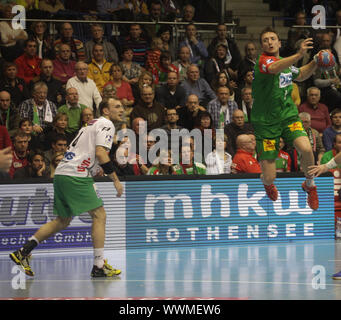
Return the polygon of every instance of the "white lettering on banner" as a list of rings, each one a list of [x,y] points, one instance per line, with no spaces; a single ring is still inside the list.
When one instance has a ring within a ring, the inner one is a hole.
[[[311,215],[313,210],[309,207],[307,203],[305,208],[300,208],[298,204],[299,196],[298,192],[293,190],[289,192],[289,200],[290,198],[289,208],[287,208],[283,209],[282,200],[279,192],[278,200],[273,203],[275,213],[279,216],[283,216],[288,215],[293,212],[298,212],[303,215]]]
[[[248,191],[248,185],[246,184],[240,184],[238,190],[238,208],[240,216],[244,217],[249,215],[249,208],[253,209],[258,216],[266,216],[267,212],[259,205],[259,201],[266,195],[265,191],[260,191],[253,194],[249,199],[247,195]]]
[[[312,223],[305,223],[304,226],[304,236],[314,236],[314,232],[309,232],[313,230],[314,224]]]
[[[148,243],[153,242],[157,242],[159,241],[157,237],[158,235],[158,230],[156,229],[147,229],[146,232],[146,242]]]
[[[145,220],[152,220],[155,218],[155,214],[154,209],[157,202],[163,201],[165,206],[164,213],[165,219],[174,219],[174,207],[176,200],[182,201],[183,210],[184,218],[193,218],[193,213],[192,202],[190,196],[183,194],[179,194],[173,197],[169,195],[162,195],[158,196],[152,195],[147,195],[145,202]]]
[[[189,227],[182,231],[177,228],[170,228],[164,231],[156,229],[146,229],[146,243],[158,242],[162,239],[165,239],[170,242],[175,242],[179,240],[184,240],[185,236],[187,239],[187,232],[190,232],[190,241],[196,241],[196,232],[205,231],[207,236],[206,238],[210,241],[215,240],[222,240],[229,239],[227,240],[260,238],[260,225],[230,225],[228,226],[211,226],[199,228],[197,227]],[[314,236],[314,223],[303,223],[302,225],[290,224],[281,225],[271,224],[266,227],[267,232],[266,236],[269,238],[275,238],[282,236],[289,238],[297,237],[296,230],[299,229],[303,229],[303,237],[309,237]],[[282,235],[278,230],[279,227],[282,229]],[[246,229],[246,237],[245,234],[245,227]]]
[[[167,194],[163,194],[158,196],[151,194],[147,194],[145,202],[145,220],[155,220],[155,206],[159,201],[163,201],[164,205],[164,218],[168,220],[170,219],[174,219],[174,210],[175,202],[178,200],[182,202],[183,212],[184,218],[189,219],[193,217],[193,211],[192,200],[190,196],[185,194],[179,194],[175,196],[171,196]],[[260,205],[259,201],[264,197],[267,197],[265,191],[258,191],[250,196],[248,194],[249,184],[241,183],[238,188],[238,209],[240,217],[248,217],[251,209],[259,216],[267,216],[267,213],[264,208]],[[230,217],[230,199],[228,195],[221,193],[213,194],[211,185],[203,184],[201,188],[200,201],[202,218],[207,218],[212,216],[212,203],[215,199],[220,201],[220,217]],[[304,208],[299,208],[299,192],[292,190],[289,193],[289,208],[283,209],[283,204],[280,192],[279,193],[277,201],[272,204],[275,212],[277,216],[289,215],[294,212],[304,215],[311,215],[313,212],[306,203]]]
[[[228,229],[228,239],[239,239],[239,236],[238,235],[234,235],[234,233],[238,233],[239,229],[239,226],[229,226]]]
[[[91,242],[92,240],[91,234],[90,232],[86,232],[86,235],[80,235],[82,234],[78,232],[76,236],[74,235],[64,235],[61,233],[56,233],[53,238],[55,243],[65,243],[84,242]]]
[[[168,240],[172,242],[176,241],[178,240],[180,235],[179,230],[175,228],[172,228],[168,230],[166,235]]]
[[[230,204],[229,197],[226,195],[222,193],[212,194],[211,191],[211,185],[203,185],[201,191],[201,205],[202,217],[210,217],[212,214],[211,203],[216,199],[220,200],[221,206],[221,211],[220,209],[221,215],[220,213],[221,217],[229,217],[230,215]]]
[[[213,237],[212,236],[214,235],[215,240],[219,240],[219,228],[218,226],[214,228],[214,231],[212,227],[208,227],[207,230],[207,240],[212,240]]]
[[[191,234],[191,240],[194,241],[196,240],[195,236],[195,232],[199,230],[199,228],[195,227],[191,228],[187,228],[187,232],[188,230]]]
[[[276,238],[278,235],[277,225],[272,225],[274,224],[270,225],[267,228],[268,231],[267,236],[270,238]]]
[[[296,228],[296,224],[286,224],[286,236],[289,237],[296,237],[296,233],[294,233],[294,232]]]
[[[248,225],[247,228],[247,238],[252,238],[252,236],[255,238],[259,238],[259,227],[258,225],[252,226],[253,225]]]

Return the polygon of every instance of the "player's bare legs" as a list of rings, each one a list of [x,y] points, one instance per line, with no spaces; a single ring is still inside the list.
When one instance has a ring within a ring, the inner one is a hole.
[[[92,277],[101,277],[103,272],[111,275],[109,276],[118,275],[122,272],[121,271],[110,266],[104,258],[105,229],[106,227],[106,214],[105,210],[103,206],[102,206],[88,212],[92,218],[92,237],[94,252],[94,266],[92,272]]]
[[[96,249],[104,248],[105,236],[106,217],[106,213],[104,207],[100,207],[90,211],[89,212],[89,213],[92,218],[92,235],[93,247]]]
[[[57,218],[43,225],[33,236],[34,238],[40,242],[47,239],[54,234],[58,232],[67,228],[72,220],[72,217],[57,217]]]
[[[301,161],[301,167],[306,177],[306,181],[302,185],[303,190],[308,193],[307,201],[310,208],[314,210],[317,210],[319,206],[318,196],[317,193],[317,189],[314,182],[314,176],[308,173],[309,167],[314,165],[314,157],[309,139],[305,136],[301,136],[294,140],[294,145],[297,150],[302,156]]]
[[[300,136],[294,140],[294,146],[298,152],[302,155],[301,164],[302,171],[304,172],[305,176],[309,179],[313,179],[313,176],[309,175],[308,172],[308,167],[314,165],[314,157],[309,139],[305,136]]]
[[[278,193],[277,189],[273,183],[276,177],[276,165],[275,160],[261,160],[260,163],[262,172],[261,177],[262,182],[263,180],[264,187],[268,196],[272,201],[276,201],[278,197]]]
[[[24,270],[26,274],[30,276],[34,276],[34,273],[31,268],[29,263],[31,255],[31,251],[42,241],[47,239],[54,234],[66,228],[70,223],[73,217],[60,217],[60,216],[55,219],[45,224],[31,237],[27,241],[23,246],[23,247],[16,251],[10,254],[10,257],[16,264],[21,266]]]
[[[263,182],[265,185],[269,185],[273,183],[276,177],[276,167],[275,160],[261,160],[260,163],[262,171],[261,178]]]

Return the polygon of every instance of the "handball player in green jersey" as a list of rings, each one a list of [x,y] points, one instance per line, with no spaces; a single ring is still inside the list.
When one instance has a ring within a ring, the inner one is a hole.
[[[281,42],[276,31],[268,27],[261,32],[260,41],[263,52],[257,60],[254,71],[254,79],[252,85],[252,92],[254,101],[251,113],[251,121],[254,128],[256,137],[258,158],[260,162],[262,171],[261,178],[268,196],[272,201],[276,201],[278,197],[278,192],[276,187],[273,183],[276,177],[276,158],[278,154],[280,138],[282,137],[287,144],[294,146],[301,155],[301,166],[306,178],[305,182],[302,185],[303,190],[308,193],[307,201],[310,208],[317,210],[319,205],[317,192],[313,177],[308,171],[308,167],[314,164],[314,157],[310,142],[300,120],[297,107],[293,101],[291,96],[293,80],[299,81],[303,81],[309,78],[317,68],[316,57],[310,62],[299,69],[292,65],[299,61],[305,54],[308,50],[313,48],[313,42],[311,38],[303,40],[297,53],[291,56],[284,58],[279,57],[279,51],[281,47]]]
[[[10,254],[10,258],[24,269],[25,273],[30,276],[34,275],[29,263],[32,250],[40,243],[68,226],[74,217],[88,211],[92,219],[92,237],[94,252],[94,263],[91,273],[91,277],[110,277],[118,275],[121,271],[110,266],[104,258],[104,250],[106,215],[102,200],[98,195],[91,173],[100,167],[113,182],[119,198],[123,194],[123,188],[114,170],[114,166],[110,159],[108,154],[112,146],[115,130],[113,121],[121,121],[124,109],[120,101],[111,98],[100,103],[99,108],[101,117],[93,120],[85,127],[81,128],[78,134],[71,143],[61,162],[56,169],[53,183],[54,187],[54,213],[58,216],[53,220],[43,225],[21,248]]]

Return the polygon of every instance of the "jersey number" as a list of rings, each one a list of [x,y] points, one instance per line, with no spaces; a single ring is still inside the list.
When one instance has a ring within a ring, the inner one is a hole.
[[[82,133],[81,131],[73,141],[71,145],[73,147],[75,147],[79,139],[83,133],[83,130]]]

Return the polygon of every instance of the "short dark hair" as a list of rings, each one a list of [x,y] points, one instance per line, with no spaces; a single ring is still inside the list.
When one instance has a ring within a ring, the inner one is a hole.
[[[103,99],[99,105],[98,109],[99,108],[100,115],[103,115],[103,109],[108,108],[109,108],[109,99]]]
[[[51,142],[53,143],[51,144],[55,144],[57,141],[64,140],[62,141],[67,141],[67,138],[65,134],[62,134],[58,133],[60,134],[55,134],[53,137]]]
[[[13,135],[12,137],[12,141],[15,142],[16,138],[18,137],[22,138],[25,137],[29,138],[29,135],[22,131],[23,130],[18,129]]]
[[[38,48],[38,44],[36,40],[32,38],[27,38],[29,39],[25,40],[24,44],[24,48],[26,48],[28,45],[28,43],[34,42]]]
[[[160,60],[161,62],[164,58],[165,59],[171,60],[171,55],[170,51],[163,51],[160,56]]]
[[[4,62],[4,63],[2,67],[2,74],[4,75],[7,69],[11,67],[15,67],[18,71],[18,69],[17,65],[13,62],[9,62],[8,61]]]
[[[44,151],[39,150],[41,149],[37,149],[35,150],[30,152],[28,156],[28,160],[31,164],[33,161],[34,157],[38,155],[42,157],[42,158],[45,163],[45,156],[43,152]]]
[[[279,35],[275,29],[269,26],[267,26],[267,27],[263,29],[260,35],[259,40],[262,45],[262,38],[264,34],[270,32],[276,34],[278,38],[279,41],[280,39]]]
[[[31,119],[29,118],[22,118],[19,123],[19,128],[21,128],[21,127],[24,122],[29,122],[32,126],[33,124],[33,123]]]
[[[330,114],[330,117],[333,117],[335,114],[340,113],[341,113],[341,108],[335,108],[335,110],[334,108]]]

